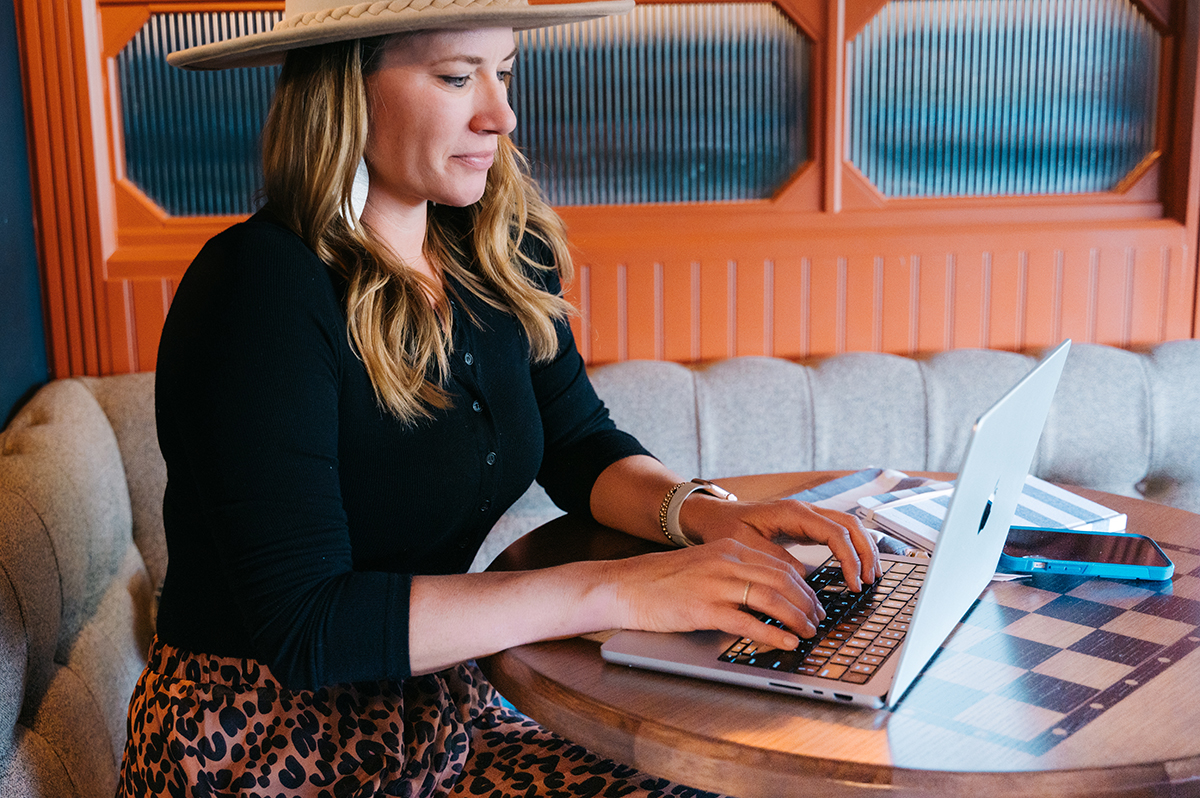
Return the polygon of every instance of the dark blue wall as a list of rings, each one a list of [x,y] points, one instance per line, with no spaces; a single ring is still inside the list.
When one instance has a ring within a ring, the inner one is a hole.
[[[48,379],[48,365],[33,223],[28,154],[24,122],[25,118],[17,47],[14,0],[0,0],[0,121],[0,201],[0,423],[6,422],[20,402]]]

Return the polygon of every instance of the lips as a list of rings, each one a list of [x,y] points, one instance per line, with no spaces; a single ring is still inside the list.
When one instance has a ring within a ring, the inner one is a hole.
[[[495,150],[490,150],[485,152],[465,153],[459,154],[452,156],[454,160],[470,168],[478,170],[488,170],[492,165],[495,158]]]

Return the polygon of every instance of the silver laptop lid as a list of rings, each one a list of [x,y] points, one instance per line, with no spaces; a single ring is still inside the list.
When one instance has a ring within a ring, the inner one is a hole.
[[[1025,479],[1029,471],[1071,343],[1069,339],[1059,345],[979,418],[974,426],[910,627],[899,657],[887,704],[893,708],[987,585],[996,568]]]

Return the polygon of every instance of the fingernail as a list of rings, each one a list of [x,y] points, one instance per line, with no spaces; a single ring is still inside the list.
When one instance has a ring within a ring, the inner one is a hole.
[[[789,650],[795,650],[799,647],[800,639],[794,635],[788,634],[785,638],[786,645]]]

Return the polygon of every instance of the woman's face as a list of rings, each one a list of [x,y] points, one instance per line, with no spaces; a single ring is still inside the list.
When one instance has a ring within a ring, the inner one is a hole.
[[[515,129],[515,117],[507,100],[507,86],[515,55],[514,32],[508,28],[444,31],[412,34],[385,48],[378,69],[365,79],[368,104],[368,136],[365,153],[371,182],[368,204],[415,207],[429,201],[452,206],[468,206],[482,198],[488,172],[497,151],[499,137]]]

